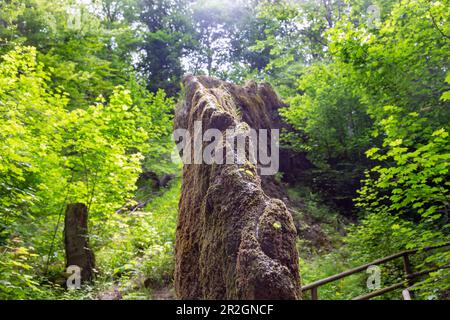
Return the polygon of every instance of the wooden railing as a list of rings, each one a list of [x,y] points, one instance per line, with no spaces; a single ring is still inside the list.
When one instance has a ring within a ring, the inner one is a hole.
[[[318,300],[318,288],[324,285],[366,270],[369,267],[375,265],[380,265],[398,258],[402,257],[403,261],[403,266],[405,274],[405,280],[387,287],[379,289],[369,293],[353,298],[353,300],[366,300],[403,287],[406,291],[403,298],[408,299],[409,295],[409,289],[413,284],[416,278],[437,270],[450,268],[450,264],[414,273],[412,269],[409,257],[411,255],[421,252],[433,250],[450,246],[450,243],[440,245],[431,247],[427,247],[423,249],[406,250],[371,262],[343,272],[311,283],[302,287],[301,289],[303,293],[310,291],[312,300]]]

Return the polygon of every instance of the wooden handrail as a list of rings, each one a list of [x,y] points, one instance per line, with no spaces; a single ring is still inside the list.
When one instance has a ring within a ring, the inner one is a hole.
[[[376,290],[367,294],[361,295],[357,297],[352,299],[353,300],[367,300],[373,297],[375,297],[396,289],[402,287],[408,287],[408,284],[410,284],[410,280],[414,279],[421,276],[429,273],[432,272],[443,269],[448,269],[450,268],[450,264],[439,267],[437,267],[426,270],[420,272],[412,273],[408,275],[407,276],[407,280],[397,283],[388,287]]]
[[[450,264],[448,264],[443,266],[437,267],[436,267],[426,270],[414,273],[411,274],[406,277],[412,279],[413,279],[429,273],[444,269],[450,269]]]
[[[403,287],[407,284],[407,281],[403,281],[399,283],[397,283],[395,284],[385,288],[379,289],[370,293],[353,298],[352,300],[367,300],[374,297],[378,296],[396,289]]]
[[[442,267],[416,273],[412,273],[408,257],[410,254],[437,249],[450,246],[450,242],[441,245],[426,247],[422,249],[417,249],[405,250],[391,255],[351,269],[314,282],[301,287],[302,292],[309,290],[311,291],[313,301],[318,299],[317,288],[326,284],[354,274],[366,270],[369,266],[382,264],[400,257],[403,257],[404,261],[404,269],[406,276],[406,281],[384,288],[362,296],[356,297],[357,300],[370,298],[394,290],[405,285],[411,284],[411,280],[421,275],[440,269],[449,268],[448,265]]]

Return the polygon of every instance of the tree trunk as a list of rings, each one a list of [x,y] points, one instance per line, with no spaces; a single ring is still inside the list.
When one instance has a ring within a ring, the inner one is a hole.
[[[94,276],[95,261],[93,252],[90,249],[88,245],[88,211],[86,205],[81,203],[77,203],[75,204],[68,204],[66,210],[65,217],[64,236],[66,256],[66,265],[67,267],[75,265],[81,268],[81,281],[84,282],[93,280]]]

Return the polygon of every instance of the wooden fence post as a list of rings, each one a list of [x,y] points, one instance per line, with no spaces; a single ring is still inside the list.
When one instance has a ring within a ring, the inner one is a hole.
[[[413,274],[411,265],[408,253],[405,253],[403,256],[403,262],[404,270],[406,277],[408,287],[411,287],[413,284],[413,280],[411,277],[412,273]],[[410,301],[412,296],[413,298],[413,293],[408,290],[409,294],[409,299]]]
[[[316,287],[312,287],[311,290],[311,300],[318,300],[318,288]]]

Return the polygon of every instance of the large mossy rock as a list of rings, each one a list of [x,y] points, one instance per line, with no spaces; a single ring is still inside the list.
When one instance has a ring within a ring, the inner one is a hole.
[[[185,164],[183,170],[183,179],[176,236],[176,256],[175,287],[179,299],[300,299],[300,283],[296,242],[296,231],[291,215],[282,201],[283,193],[277,186],[274,178],[269,176],[259,177],[257,166],[249,162],[241,165],[235,164]],[[183,80],[186,92],[185,100],[178,107],[175,117],[175,128],[186,128],[193,135],[195,121],[201,121],[203,129],[214,128],[224,131],[230,128],[240,127],[263,128],[279,128],[277,109],[283,106],[269,85],[252,83],[242,87],[207,77],[188,76]],[[267,194],[278,198],[271,198]]]

